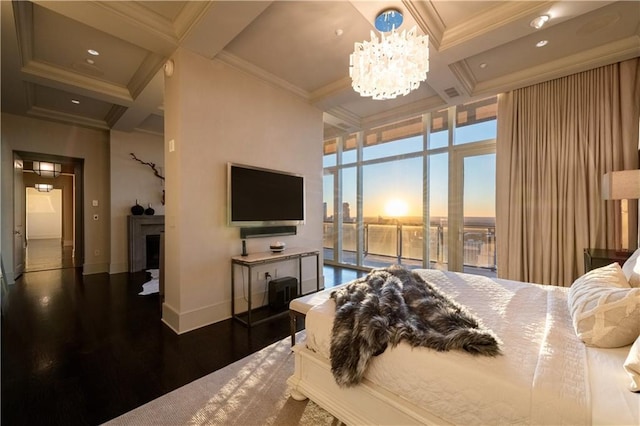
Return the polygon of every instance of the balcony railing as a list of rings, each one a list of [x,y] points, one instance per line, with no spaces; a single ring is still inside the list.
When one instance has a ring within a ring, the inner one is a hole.
[[[381,266],[385,264],[398,263],[418,266],[422,265],[424,236],[422,226],[410,224],[382,224],[364,223],[364,248],[365,266]],[[464,250],[463,263],[465,267],[481,269],[496,272],[496,253],[495,226],[465,224],[463,232]],[[435,265],[444,265],[448,263],[448,228],[446,224],[432,224],[429,228],[429,262]],[[356,223],[344,223],[342,237],[343,263],[355,263],[356,241]],[[324,222],[324,238],[325,258],[334,258],[326,256],[332,254],[333,248],[333,222]]]

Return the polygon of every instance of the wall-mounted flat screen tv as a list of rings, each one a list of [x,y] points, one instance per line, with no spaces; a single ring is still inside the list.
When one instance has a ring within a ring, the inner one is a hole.
[[[297,225],[305,222],[305,188],[303,176],[292,173],[238,164],[228,163],[227,189],[228,218],[229,226],[247,226]]]

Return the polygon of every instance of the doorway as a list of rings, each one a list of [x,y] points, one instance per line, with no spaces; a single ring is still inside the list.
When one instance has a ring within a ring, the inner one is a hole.
[[[495,174],[496,166],[495,144],[491,142],[455,147],[451,157],[451,168],[449,192],[449,213],[448,256],[449,270],[454,271],[467,272],[494,277],[496,276],[495,204],[496,178]]]
[[[82,202],[83,160],[74,158],[19,151],[14,153],[22,159],[23,165],[20,175],[21,189],[15,198],[16,208],[21,204],[22,220],[24,227],[23,237],[24,272],[29,272],[76,267],[82,266],[84,261],[83,237]],[[33,169],[34,161],[57,163],[61,165],[60,174],[55,177],[36,174]]]
[[[73,210],[63,204],[64,189],[38,189],[26,186],[26,236],[27,242],[26,247],[25,272],[29,272],[74,267],[73,256],[73,249],[72,230],[63,222],[72,223],[72,217],[64,217],[64,213]],[[62,231],[67,231],[67,239]]]

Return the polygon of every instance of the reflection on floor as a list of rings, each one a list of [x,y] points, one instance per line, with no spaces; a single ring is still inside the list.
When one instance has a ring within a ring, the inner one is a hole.
[[[30,239],[27,243],[25,262],[25,272],[30,272],[74,267],[73,250],[72,246],[63,246],[60,239]]]
[[[327,266],[326,264],[323,269],[324,276],[325,282],[325,288],[329,288],[337,285],[349,282],[355,279],[363,276],[367,274],[367,272],[339,267]]]
[[[409,269],[418,269],[423,268],[422,259],[408,259],[404,258],[400,259],[391,256],[387,256],[367,254],[364,258],[363,263],[363,267],[370,268],[383,268],[395,264],[400,264]],[[497,272],[495,268],[490,268],[478,267],[470,265],[464,265],[462,272],[470,274],[481,275],[492,278],[497,278]],[[356,265],[356,254],[352,251],[343,251],[342,263],[346,265]],[[429,265],[429,269],[448,270],[448,265],[445,261],[444,263],[431,261]],[[324,248],[323,256],[325,260],[334,258],[333,249]]]
[[[1,425],[94,425],[102,423],[221,368],[289,335],[289,318],[282,317],[254,326],[251,330],[229,319],[178,336],[161,321],[158,293],[140,297],[142,286],[149,278],[145,272],[136,273],[83,275],[80,267],[24,273],[3,297],[1,329]],[[324,267],[326,288],[352,280],[363,273],[340,268]]]

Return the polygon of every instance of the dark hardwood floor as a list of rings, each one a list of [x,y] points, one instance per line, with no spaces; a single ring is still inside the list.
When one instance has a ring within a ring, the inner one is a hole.
[[[148,273],[83,275],[78,267],[25,273],[2,294],[1,349],[1,424],[6,425],[93,425],[100,424],[244,357],[289,335],[288,318],[284,317],[248,329],[235,321],[227,320],[180,335],[176,334],[160,321],[158,295],[139,296]],[[353,279],[364,273],[345,269],[324,267],[325,286],[330,287]]]

